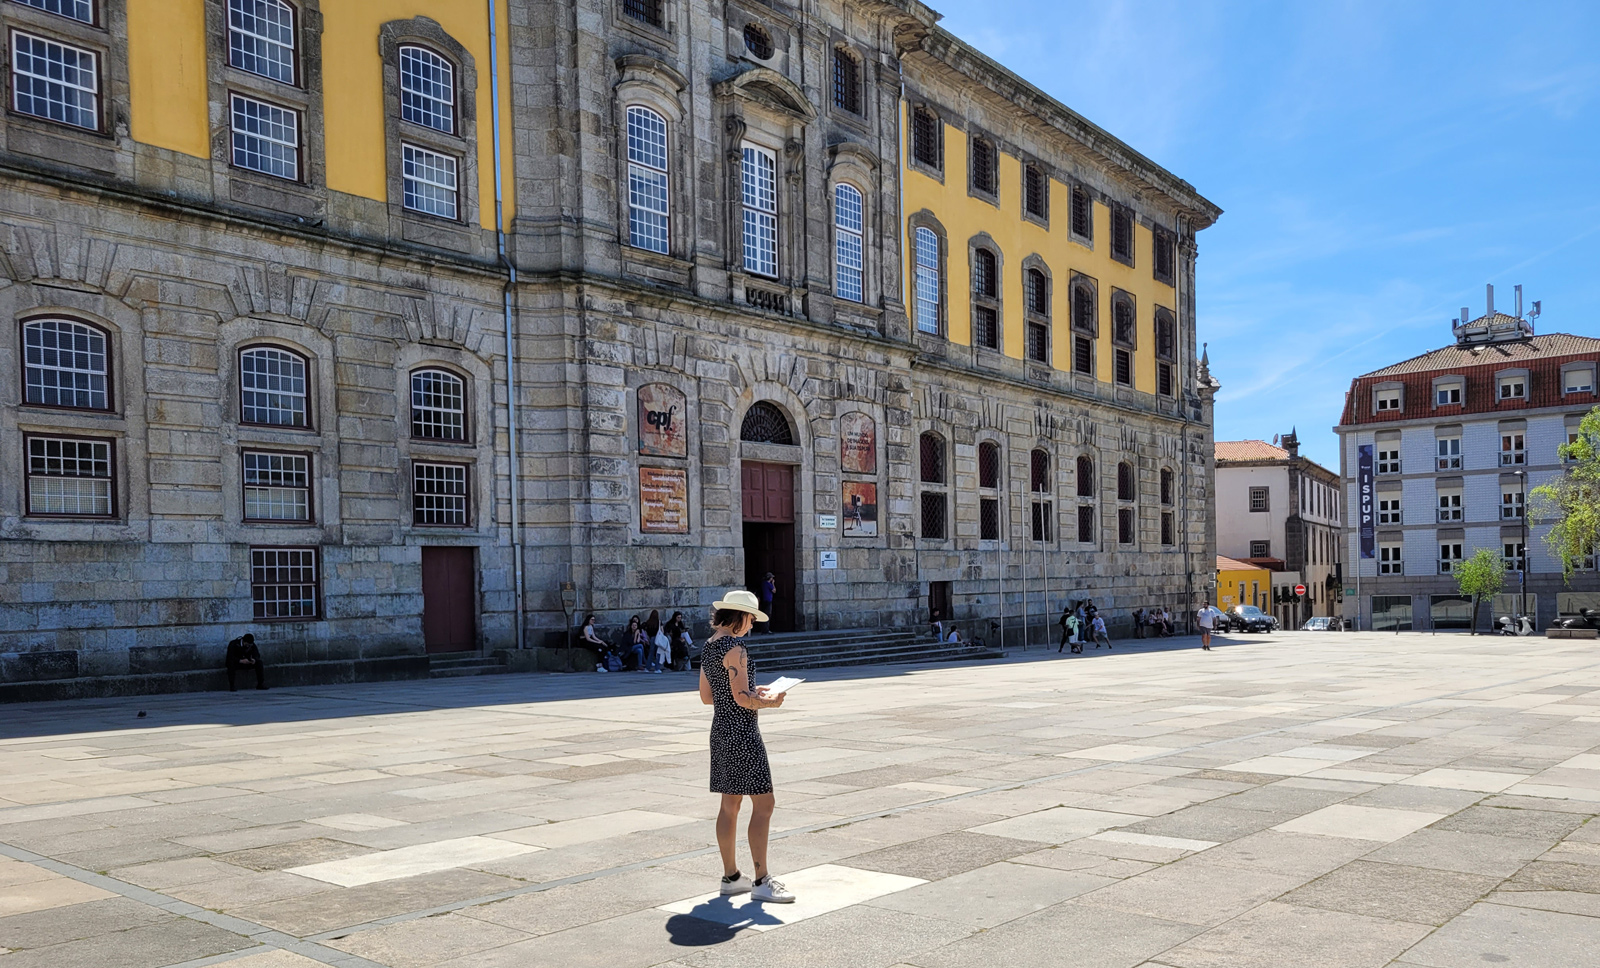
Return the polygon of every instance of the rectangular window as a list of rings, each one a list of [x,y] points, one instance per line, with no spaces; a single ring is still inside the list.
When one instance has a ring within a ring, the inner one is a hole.
[[[912,140],[913,157],[915,161],[935,170],[942,169],[940,128],[941,122],[930,110],[919,108],[913,111]]]
[[[316,547],[266,548],[252,547],[250,551],[251,561],[251,589],[254,618],[258,620],[310,620],[319,617],[320,581]]]
[[[278,0],[229,0],[229,62],[233,67],[288,84],[295,84],[295,41],[293,8]]]
[[[1049,542],[1053,540],[1052,533],[1053,502],[1032,502],[1032,534],[1034,542]]]
[[[1131,361],[1131,354],[1128,350],[1119,349],[1115,351],[1115,382],[1121,385],[1132,386]]]
[[[1378,514],[1377,523],[1398,525],[1402,523],[1401,500],[1398,496],[1390,498],[1379,498],[1378,503]]]
[[[1095,543],[1094,526],[1094,507],[1090,505],[1079,505],[1077,515],[1078,543],[1087,544]]]
[[[1041,363],[1049,364],[1049,330],[1046,324],[1031,320],[1027,325],[1027,347],[1029,359]]]
[[[1112,257],[1131,265],[1134,257],[1134,221],[1132,211],[1119,207],[1112,210]]]
[[[937,492],[924,492],[921,496],[921,511],[922,537],[932,539],[944,539],[947,535],[947,511],[946,494]]]
[[[1524,509],[1524,497],[1519,487],[1512,486],[1502,486],[1501,520],[1519,520],[1523,517]]]
[[[1251,512],[1265,512],[1270,510],[1269,487],[1250,487],[1249,492],[1249,508]]]
[[[1462,544],[1458,542],[1442,543],[1440,544],[1439,563],[1439,574],[1448,574],[1452,572],[1453,568],[1462,561]]]
[[[1136,536],[1136,523],[1135,510],[1128,508],[1120,508],[1118,512],[1118,532],[1120,544],[1134,544]]]
[[[1501,457],[1500,462],[1502,466],[1519,466],[1525,464],[1524,433],[1508,433],[1501,435]]]
[[[1153,276],[1160,281],[1173,282],[1175,277],[1175,258],[1173,237],[1165,231],[1157,231],[1152,234],[1153,256]]]
[[[1518,572],[1525,570],[1526,564],[1524,546],[1521,542],[1504,542],[1503,547],[1503,558],[1506,569],[1511,571]]]
[[[413,467],[413,523],[417,525],[465,527],[469,525],[468,469],[466,465],[414,462]]]
[[[248,521],[310,521],[310,459],[307,455],[246,451],[242,453],[244,519]]]
[[[1517,400],[1526,398],[1526,377],[1518,375],[1499,378],[1499,399],[1504,400]]]
[[[1403,561],[1401,554],[1401,545],[1397,543],[1387,543],[1379,545],[1378,572],[1382,576],[1399,575],[1404,574]]]
[[[1376,451],[1376,474],[1401,474],[1401,463],[1399,445],[1397,444],[1387,445],[1388,449],[1380,449]]]
[[[1463,520],[1463,498],[1462,491],[1458,489],[1451,489],[1437,491],[1437,520],[1441,523],[1458,522]]]
[[[1594,386],[1594,369],[1586,367],[1567,370],[1563,375],[1564,393],[1592,393]]]
[[[23,323],[25,402],[36,405],[97,410],[110,410],[108,389],[109,357],[106,336],[102,330],[68,319],[42,319]]]
[[[743,145],[741,174],[743,217],[743,263],[745,270],[758,275],[776,278],[777,218],[775,156],[768,150],[747,143]]]
[[[1461,439],[1458,435],[1449,437],[1440,437],[1436,439],[1437,453],[1437,470],[1443,470],[1461,469],[1462,465],[1461,458]]]
[[[999,500],[991,498],[982,498],[980,502],[980,540],[999,540],[1000,536],[999,509]]]
[[[976,306],[974,312],[974,338],[978,346],[994,349],[998,348],[999,327],[997,314],[994,308],[986,306]]]
[[[1041,219],[1046,218],[1048,209],[1048,186],[1047,177],[1043,171],[1034,165],[1024,167],[1024,197],[1026,214]]]
[[[90,24],[94,23],[94,9],[92,0],[17,0],[24,4],[51,13]]]
[[[1160,363],[1157,367],[1157,374],[1158,394],[1164,396],[1174,396],[1173,365],[1168,363]]]
[[[665,254],[669,248],[669,197],[667,163],[667,136],[665,120],[654,111],[640,107],[629,107],[627,111],[627,145],[629,168],[630,244],[638,248]]]
[[[28,463],[26,485],[29,514],[44,516],[111,517],[115,514],[113,444],[108,440],[28,436],[26,440]]]
[[[236,94],[231,97],[232,162],[236,167],[292,181],[299,180],[298,129],[299,115],[293,110]]]
[[[1073,359],[1073,367],[1076,372],[1090,375],[1094,374],[1093,351],[1093,342],[1091,338],[1084,336],[1074,336],[1073,341],[1074,350]]]
[[[457,158],[408,144],[402,144],[403,164],[403,189],[404,207],[409,210],[452,220],[457,219]]]
[[[1162,512],[1161,517],[1161,544],[1169,546],[1174,544],[1174,516],[1173,512]]]
[[[1376,410],[1380,412],[1401,410],[1401,391],[1397,389],[1377,390],[1376,397]]]
[[[1071,230],[1073,234],[1086,239],[1092,237],[1092,202],[1086,190],[1080,186],[1073,186],[1071,200]]]
[[[664,26],[663,11],[664,0],[623,0],[623,9],[625,14],[634,19],[658,28]]]
[[[852,54],[841,48],[834,48],[833,55],[834,104],[841,109],[858,115],[862,113],[861,102],[860,65]]]
[[[1270,542],[1263,540],[1250,541],[1250,552],[1249,557],[1258,559],[1270,557]]]
[[[1442,384],[1436,387],[1436,406],[1453,406],[1461,404],[1462,396],[1462,387],[1458,382],[1449,384]]]
[[[836,295],[843,299],[859,303],[863,301],[863,236],[864,224],[862,195],[853,185],[841,184],[835,187],[835,231],[836,235],[835,270]]]
[[[973,189],[989,195],[997,195],[995,149],[991,143],[981,139],[973,139],[971,143],[971,173]]]
[[[88,130],[100,130],[98,57],[91,51],[17,31],[12,34],[11,67],[14,110],[20,113]]]

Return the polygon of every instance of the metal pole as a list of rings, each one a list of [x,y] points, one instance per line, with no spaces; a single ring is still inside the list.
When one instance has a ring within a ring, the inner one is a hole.
[[[1022,547],[1021,578],[1021,611],[1023,643],[1025,651],[1030,647],[1030,626],[1027,602],[1027,554],[1031,536],[1026,529],[1031,528],[1031,520],[1023,520],[1024,532]],[[1026,491],[1021,491],[1023,500],[1019,503],[1026,505]]]
[[[1526,617],[1527,613],[1526,600],[1526,579],[1528,564],[1526,547],[1527,527],[1527,517],[1525,496],[1526,492],[1525,484],[1526,480],[1525,471],[1518,471],[1517,475],[1519,479],[1519,512],[1521,519],[1521,543],[1519,547],[1520,605],[1520,612],[1522,617]]]

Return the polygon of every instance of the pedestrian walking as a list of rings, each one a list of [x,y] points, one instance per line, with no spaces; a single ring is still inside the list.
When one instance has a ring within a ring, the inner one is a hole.
[[[1196,620],[1200,628],[1202,649],[1209,651],[1211,647],[1211,635],[1217,619],[1222,616],[1222,612],[1210,603],[1205,603],[1196,611]]]
[[[1096,614],[1091,623],[1094,637],[1097,649],[1100,648],[1102,641],[1108,650],[1112,649],[1107,632],[1107,628],[1104,619],[1100,615]]]
[[[1072,651],[1077,654],[1083,654],[1084,641],[1089,629],[1086,609],[1083,602],[1079,602],[1074,609],[1071,621],[1072,635]]]
[[[1059,655],[1073,640],[1072,618],[1072,610],[1070,604],[1064,605],[1062,613],[1058,621],[1061,631],[1060,643],[1057,650]]]
[[[713,605],[712,625],[714,632],[703,647],[699,693],[702,702],[715,708],[710,734],[710,791],[722,796],[715,830],[724,870],[719,893],[725,897],[749,892],[755,901],[791,903],[796,897],[771,875],[767,867],[768,838],[775,801],[769,761],[758,723],[758,710],[782,707],[786,694],[768,697],[766,688],[754,686],[755,665],[742,641],[756,621],[767,622],[770,615],[758,607],[756,596],[746,590],[730,590]],[[746,835],[753,866],[754,879],[740,872],[735,851],[738,815],[745,797],[751,800],[752,811]]]

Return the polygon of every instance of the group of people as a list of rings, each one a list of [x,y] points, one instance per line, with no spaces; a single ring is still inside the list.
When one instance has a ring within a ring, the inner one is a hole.
[[[693,645],[692,635],[681,611],[675,611],[665,624],[661,622],[659,610],[652,610],[647,619],[642,620],[636,615],[631,617],[620,642],[612,643],[600,637],[595,630],[595,615],[587,614],[578,639],[578,646],[594,651],[597,656],[596,671],[600,673],[634,671],[659,674],[665,671],[689,671]]]
[[[1136,609],[1133,614],[1135,637],[1169,637],[1175,635],[1175,625],[1165,606],[1146,609]]]
[[[1069,602],[1064,608],[1058,623],[1062,631],[1058,654],[1070,646],[1072,654],[1083,653],[1085,641],[1093,641],[1096,649],[1104,645],[1107,650],[1111,649],[1106,623],[1097,606],[1089,598],[1075,603]]]

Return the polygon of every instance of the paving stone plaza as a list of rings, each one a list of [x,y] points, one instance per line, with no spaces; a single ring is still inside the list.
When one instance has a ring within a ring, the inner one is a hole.
[[[1593,642],[1421,635],[1283,633],[1227,639],[1209,655],[1183,639],[1073,657],[1037,650],[990,663],[884,667],[816,673],[763,721],[779,793],[771,866],[800,899],[786,907],[711,900],[718,877],[705,739],[709,718],[688,675],[516,676],[8,706],[0,739],[0,967],[232,966],[236,968],[572,966],[840,966],[844,968],[1007,966],[1330,966],[1574,966],[1593,963],[1600,923],[1600,650]]]

